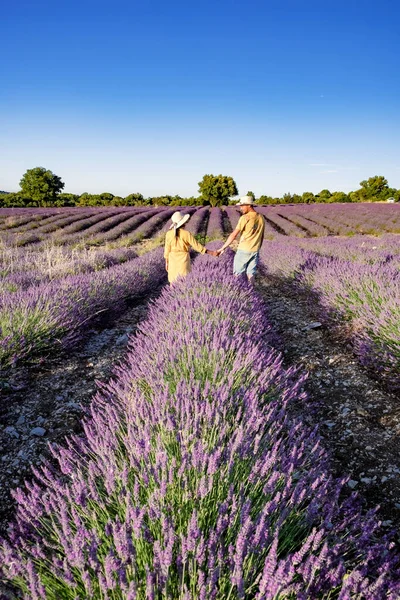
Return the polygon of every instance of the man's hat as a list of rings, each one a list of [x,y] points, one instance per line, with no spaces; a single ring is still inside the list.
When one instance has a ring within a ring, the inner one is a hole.
[[[248,205],[253,205],[255,204],[254,199],[252,196],[244,196],[239,198],[239,202],[237,202],[237,205],[241,206]]]
[[[176,211],[178,212],[173,213],[171,218],[172,222],[172,224],[169,229],[173,228],[177,229],[183,225],[189,220],[190,216],[190,214],[182,215],[181,211]]]

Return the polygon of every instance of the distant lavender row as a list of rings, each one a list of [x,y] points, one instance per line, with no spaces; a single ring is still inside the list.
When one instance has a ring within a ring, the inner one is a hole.
[[[223,214],[220,208],[216,207],[210,209],[210,215],[208,223],[206,236],[209,240],[218,239],[222,240],[224,236],[223,219]]]
[[[26,290],[2,294],[0,306],[0,365],[5,367],[58,348],[64,348],[73,344],[80,338],[85,328],[106,311],[117,311],[124,307],[127,300],[140,296],[151,291],[165,280],[165,271],[161,248],[121,265],[115,266],[92,273],[67,277],[50,283],[31,287]]]
[[[347,235],[353,233],[378,233],[389,232],[400,233],[400,206],[395,204],[369,203],[362,203],[358,204],[304,205],[305,204],[265,208],[270,212],[285,216],[289,219],[296,215],[299,215],[328,229],[333,233],[337,235]],[[322,231],[318,233],[309,232],[313,235],[325,235]]]
[[[209,216],[209,207],[204,207],[197,210],[191,217],[189,221],[186,226],[186,229],[194,235],[205,233],[208,220]]]
[[[0,571],[5,579],[15,585],[24,600],[76,600],[90,598],[114,600],[290,600],[348,599],[381,600],[399,596],[399,559],[379,530],[374,513],[362,514],[354,496],[340,500],[344,483],[331,479],[328,461],[317,433],[291,415],[290,405],[299,399],[304,403],[301,380],[294,381],[294,372],[284,372],[279,356],[263,342],[264,332],[270,328],[260,299],[250,286],[231,277],[231,257],[227,253],[218,261],[203,256],[196,261],[191,276],[164,291],[131,347],[126,363],[117,369],[114,378],[94,398],[90,417],[85,424],[85,438],[72,438],[66,448],[54,448],[61,476],[48,464],[36,472],[36,481],[14,494],[18,504],[17,521],[9,528],[9,540],[2,543]],[[248,319],[248,306],[252,306],[252,320]]]
[[[346,260],[329,256],[322,256],[311,250],[312,245],[308,244],[310,251],[302,248],[292,241],[287,240],[278,242],[264,242],[261,252],[262,263],[270,274],[290,280],[303,289],[313,294],[320,318],[331,324],[336,323],[347,336],[352,340],[354,349],[361,362],[374,368],[375,373],[385,380],[393,389],[400,389],[400,278],[399,263],[389,254],[372,264],[363,264],[365,251],[360,239],[359,254],[361,260]],[[333,245],[331,240],[327,239],[328,248],[326,253],[330,255]],[[342,240],[335,241],[337,254]],[[321,249],[322,241],[316,246]]]

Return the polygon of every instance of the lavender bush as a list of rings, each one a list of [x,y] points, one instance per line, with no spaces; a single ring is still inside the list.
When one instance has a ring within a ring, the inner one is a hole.
[[[311,294],[319,318],[330,324],[334,324],[343,335],[352,341],[354,350],[363,364],[374,368],[377,375],[385,380],[391,388],[400,388],[400,272],[395,258],[390,249],[390,244],[398,245],[392,238],[388,239],[385,252],[385,242],[381,242],[381,248],[369,245],[360,237],[353,241],[343,240],[307,241],[301,242],[301,247],[292,241],[265,242],[261,250],[261,262],[267,273],[293,283],[304,291]],[[346,260],[340,256],[352,257]],[[321,255],[324,250],[327,255]]]
[[[16,587],[22,598],[32,600],[85,599],[262,600],[349,599],[380,600],[399,597],[398,560],[386,538],[380,539],[375,514],[361,515],[354,496],[341,500],[342,482],[333,481],[329,474],[329,463],[316,431],[311,431],[289,411],[293,402],[304,401],[301,379],[283,369],[278,355],[265,343],[264,332],[270,328],[260,299],[248,284],[230,277],[231,257],[227,254],[219,262],[204,256],[196,260],[192,274],[163,292],[132,344],[125,364],[116,369],[114,379],[94,397],[90,416],[85,423],[85,438],[70,438],[66,448],[53,448],[59,471],[47,465],[35,472],[37,480],[15,494],[18,505],[17,521],[10,527],[9,539],[2,542],[0,561],[2,576]]]
[[[0,299],[0,364],[4,367],[48,351],[69,346],[77,341],[86,327],[105,311],[120,311],[128,300],[146,294],[164,281],[166,277],[161,248],[136,259],[123,264],[89,274],[66,277],[60,280],[30,287],[25,291],[4,293]]]
[[[223,219],[223,215],[222,211],[219,207],[215,207],[210,209],[210,215],[208,223],[206,237],[210,240],[220,239],[221,240],[224,236]]]

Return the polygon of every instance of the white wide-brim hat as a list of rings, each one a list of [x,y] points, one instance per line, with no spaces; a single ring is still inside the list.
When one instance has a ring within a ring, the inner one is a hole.
[[[176,229],[180,227],[186,223],[189,219],[190,218],[190,214],[182,215],[181,211],[176,211],[178,212],[173,213],[172,218],[171,216],[172,224],[169,229],[175,228]]]
[[[240,197],[238,203],[237,201],[237,205],[253,205],[255,204],[254,199],[252,196],[242,196],[244,197]]]

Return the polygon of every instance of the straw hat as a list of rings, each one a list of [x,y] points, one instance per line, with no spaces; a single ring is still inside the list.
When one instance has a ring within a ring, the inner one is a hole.
[[[252,196],[244,196],[239,198],[239,202],[237,202],[237,205],[241,206],[246,205],[253,205],[255,204],[254,199]]]
[[[172,225],[168,228],[170,229],[174,228],[177,229],[183,225],[189,220],[190,216],[190,214],[182,215],[181,211],[176,211],[178,212],[173,213],[171,218],[172,222]]]

